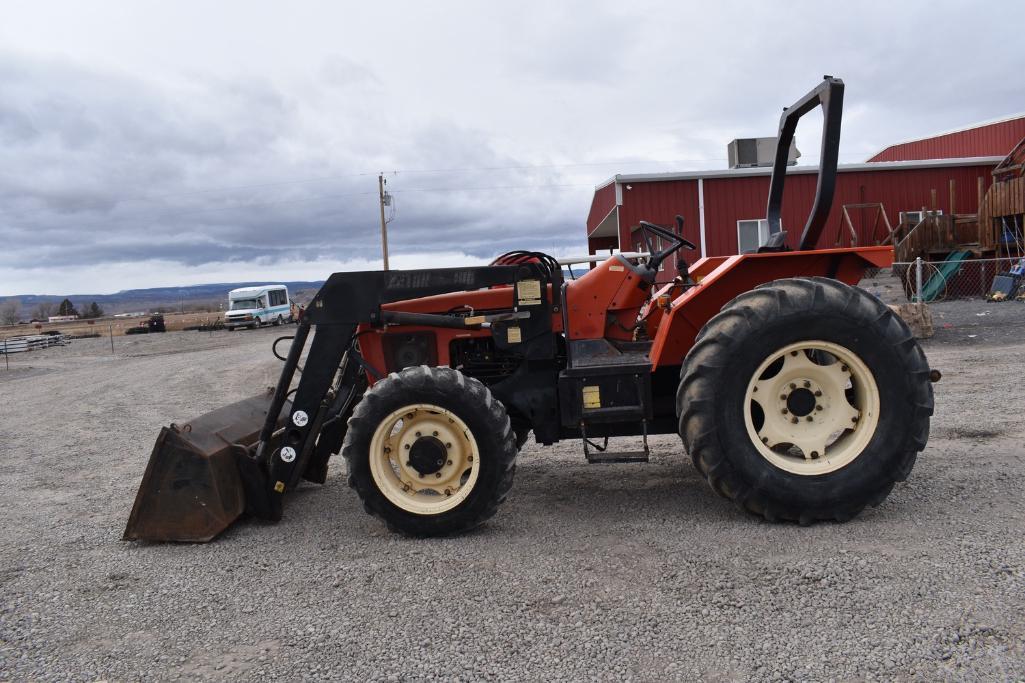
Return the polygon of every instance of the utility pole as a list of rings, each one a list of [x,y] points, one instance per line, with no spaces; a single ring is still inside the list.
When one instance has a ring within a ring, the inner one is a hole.
[[[379,200],[380,210],[381,232],[382,245],[383,265],[383,270],[389,270],[389,265],[386,222],[385,213],[385,196],[384,186],[386,182],[382,174],[379,174]]]

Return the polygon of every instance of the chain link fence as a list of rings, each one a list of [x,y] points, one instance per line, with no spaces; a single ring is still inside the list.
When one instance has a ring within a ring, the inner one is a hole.
[[[1009,300],[1025,300],[1025,258],[1007,258],[985,259],[959,258],[933,262],[920,259],[910,262],[895,262],[892,267],[892,276],[903,291],[905,299],[910,302],[934,303],[944,301],[979,299],[992,301]],[[884,270],[875,277],[883,276]]]

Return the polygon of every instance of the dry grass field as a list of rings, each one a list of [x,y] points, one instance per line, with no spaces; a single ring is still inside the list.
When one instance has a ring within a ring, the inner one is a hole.
[[[126,330],[146,322],[149,315],[128,317],[105,317],[93,320],[78,320],[69,322],[24,324],[11,326],[0,326],[0,339],[29,334],[37,334],[49,331],[58,331],[71,336],[98,334],[102,336],[117,336],[124,335]],[[187,327],[211,324],[223,318],[223,312],[187,312],[185,313],[164,313],[165,325],[168,331],[180,331]]]

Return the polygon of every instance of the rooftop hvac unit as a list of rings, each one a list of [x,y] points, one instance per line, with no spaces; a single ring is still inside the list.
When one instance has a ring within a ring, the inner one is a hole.
[[[729,143],[728,148],[729,168],[769,167],[773,165],[774,157],[777,141],[776,137],[735,139]],[[788,165],[794,165],[801,154],[792,140],[788,158]]]

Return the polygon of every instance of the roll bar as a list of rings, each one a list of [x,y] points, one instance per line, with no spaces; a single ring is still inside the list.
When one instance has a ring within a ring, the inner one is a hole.
[[[789,107],[784,108],[780,121],[775,155],[768,198],[767,213],[770,234],[781,231],[781,210],[789,151],[799,119],[805,114],[821,105],[823,112],[823,125],[819,172],[815,200],[800,239],[797,250],[807,250],[813,248],[822,232],[831,208],[835,190],[843,103],[844,84],[842,80],[826,75],[823,82]]]

